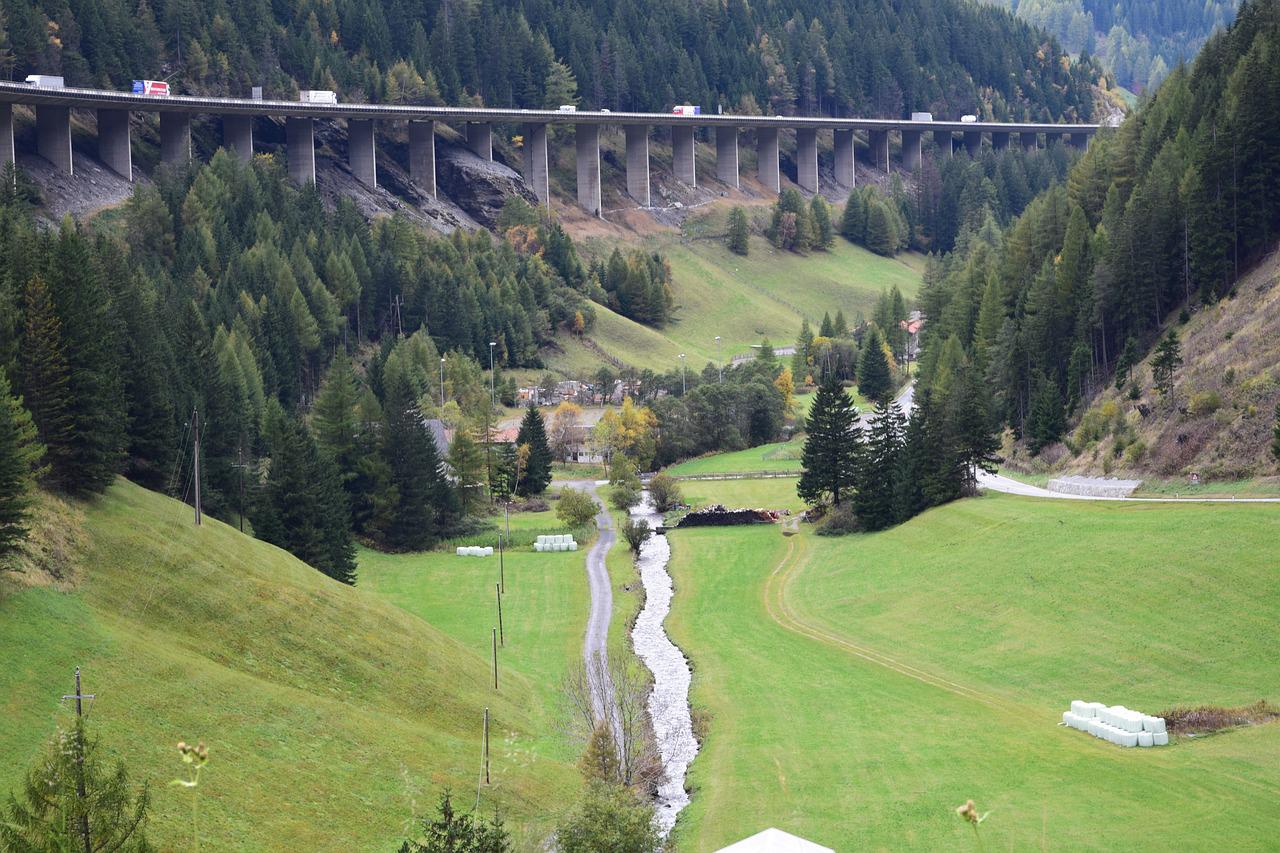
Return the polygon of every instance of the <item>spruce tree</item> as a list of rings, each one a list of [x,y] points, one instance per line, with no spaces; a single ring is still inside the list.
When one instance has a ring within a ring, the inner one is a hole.
[[[832,331],[833,337],[840,338],[847,338],[850,334],[850,330],[846,319],[842,310],[838,310],[832,324]]]
[[[850,194],[843,211],[840,224],[840,233],[846,240],[859,245],[865,244],[866,238],[866,219],[867,215],[866,204],[860,193],[855,191]]]
[[[1151,363],[1152,376],[1154,385],[1161,394],[1167,394],[1173,389],[1173,376],[1178,367],[1182,364],[1182,359],[1179,341],[1175,332],[1171,329],[1158,345]]]
[[[963,467],[962,494],[971,496],[977,493],[977,472],[995,473],[1001,460],[997,453],[1000,447],[999,431],[992,415],[992,403],[988,387],[975,368],[966,368],[956,381],[948,400],[948,417],[950,421],[950,430],[955,442],[953,447],[957,460]]]
[[[471,513],[476,498],[481,497],[485,479],[485,455],[482,447],[473,437],[471,430],[460,427],[456,432],[450,447],[448,461],[456,481],[461,513],[466,514]]]
[[[888,400],[892,394],[893,387],[892,377],[887,357],[884,351],[884,341],[877,326],[871,325],[865,337],[858,367],[858,385],[860,393],[869,400],[877,403]]]
[[[553,457],[546,434],[545,423],[538,406],[531,406],[527,409],[520,425],[516,441],[517,446],[530,446],[529,457],[522,471],[517,491],[522,496],[541,494],[551,482]]]
[[[1114,376],[1116,389],[1120,390],[1128,382],[1132,369],[1138,362],[1140,357],[1137,340],[1131,335],[1126,341],[1116,363]]]
[[[891,212],[885,203],[878,199],[872,199],[868,204],[865,245],[871,251],[886,257],[891,257],[897,252],[898,244],[898,238]]]
[[[345,350],[339,349],[332,362],[314,404],[312,419],[316,440],[322,449],[327,452],[337,465],[344,483],[349,484],[355,477],[358,467],[360,425],[357,419],[359,389],[351,361]]]
[[[729,216],[728,248],[732,253],[746,257],[749,252],[749,230],[747,217],[743,208],[735,205],[731,210]]]
[[[0,827],[0,849],[18,851],[118,851],[122,853],[149,853],[152,849],[145,836],[151,803],[147,784],[135,789],[122,761],[109,768],[99,757],[99,743],[87,734],[83,717],[77,717],[72,730],[58,732],[41,760],[27,773],[19,794],[11,794]]]
[[[824,312],[822,320],[820,324],[819,333],[819,337],[830,338],[834,336],[834,331],[833,322],[829,312]]]
[[[62,489],[75,476],[74,458],[71,446],[75,438],[69,408],[69,371],[63,351],[60,322],[55,312],[47,287],[41,277],[33,276],[25,285],[23,303],[24,321],[21,354],[21,388],[26,406],[30,412],[40,440],[47,449],[48,477],[51,484]]]
[[[834,244],[834,231],[829,207],[821,195],[815,195],[810,204],[810,214],[813,225],[813,247],[825,250],[829,249]]]
[[[33,502],[36,475],[40,472],[40,464],[45,448],[39,443],[35,426],[21,399],[13,397],[6,373],[0,368],[0,555],[11,549],[26,535],[30,509]]]
[[[101,492],[109,486],[121,469],[126,445],[125,420],[126,416],[115,315],[98,267],[85,240],[67,218],[55,243],[48,267],[49,291],[62,324],[62,343],[69,371],[67,411],[71,419],[74,440],[69,449],[72,470],[60,485],[72,494],[85,495]]]
[[[797,495],[809,505],[817,505],[829,498],[838,507],[843,497],[852,489],[855,481],[861,438],[852,401],[831,370],[816,392],[806,424],[806,437],[802,455],[803,470],[797,486]]]
[[[792,360],[792,371],[794,380],[802,384],[806,382],[809,375],[811,350],[814,337],[810,328],[807,318],[804,318],[796,341],[795,350]]]
[[[855,511],[863,528],[870,531],[881,530],[895,524],[896,479],[900,472],[904,425],[901,411],[897,404],[879,401],[874,409],[858,466],[857,491],[854,503]]]
[[[1057,382],[1041,373],[1037,373],[1027,424],[1027,433],[1032,454],[1036,455],[1046,446],[1058,440],[1065,428],[1065,414],[1061,394]]]
[[[456,509],[456,498],[444,476],[437,446],[423,421],[408,379],[400,375],[388,376],[384,414],[382,454],[389,468],[390,481],[396,490],[396,504],[392,510],[386,543],[394,550],[420,550],[430,547],[450,525]]]

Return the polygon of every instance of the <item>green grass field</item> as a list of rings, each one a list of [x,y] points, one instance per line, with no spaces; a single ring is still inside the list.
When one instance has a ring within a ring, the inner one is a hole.
[[[679,353],[687,353],[687,369],[697,371],[717,357],[716,335],[722,336],[721,357],[726,361],[767,337],[776,347],[793,343],[804,317],[816,326],[824,312],[842,310],[851,323],[858,314],[869,315],[881,292],[897,285],[909,300],[918,291],[924,260],[915,254],[885,259],[838,238],[832,250],[801,256],[776,250],[762,237],[752,237],[749,256],[743,258],[728,252],[721,237],[725,213],[718,210],[690,226],[697,239],[671,234],[639,241],[646,250],[661,252],[671,263],[677,308],[675,320],[658,330],[642,326],[596,305],[596,325],[589,336],[601,350],[629,365],[661,372],[679,368]],[[593,373],[602,361],[599,354],[580,342],[567,338],[559,341],[563,351],[549,355],[549,366],[568,374]],[[587,240],[587,252],[607,256],[615,243]]]
[[[1236,704],[1280,697],[1280,645],[1273,629],[1280,617],[1280,511],[1265,506],[1169,506],[1038,501],[998,495],[952,504],[885,533],[829,540],[807,530],[788,539],[774,526],[677,531],[672,537],[677,594],[669,628],[694,665],[693,705],[707,721],[706,740],[689,776],[695,796],[678,829],[681,850],[708,851],[772,824],[838,849],[972,849],[972,832],[952,811],[970,796],[992,814],[982,828],[987,849],[1265,849],[1280,835],[1280,813],[1270,807],[1280,792],[1280,724],[1237,730],[1152,750],[1124,750],[1056,725],[1071,698],[1095,699],[1157,713],[1176,703]],[[706,497],[737,503],[741,481],[687,483]],[[756,496],[782,500],[791,481],[755,481]]]
[[[538,848],[550,833],[558,811],[575,796],[581,782],[569,749],[547,733],[546,679],[575,650],[559,614],[581,628],[581,566],[576,554],[546,555],[565,566],[537,580],[517,561],[508,585],[513,644],[500,694],[493,692],[485,633],[493,593],[486,577],[496,561],[450,557],[437,586],[441,600],[403,590],[443,625],[434,626],[375,592],[383,578],[371,560],[360,587],[339,585],[285,553],[212,520],[195,529],[188,507],[121,480],[85,512],[89,549],[78,563],[79,584],[70,594],[43,587],[7,592],[0,600],[0,792],[10,791],[68,713],[58,697],[70,691],[73,667],[83,666],[86,690],[96,693],[91,722],[109,754],[125,757],[135,780],[151,782],[154,807],[151,836],[161,849],[174,849],[188,838],[190,806],[184,792],[167,784],[182,770],[174,745],[180,740],[206,740],[212,759],[201,781],[201,832],[206,850],[388,850],[403,836],[413,815],[431,811],[442,786],[451,785],[463,802],[474,802],[483,707],[493,713],[493,785],[482,792],[483,804],[500,807],[522,850]]]

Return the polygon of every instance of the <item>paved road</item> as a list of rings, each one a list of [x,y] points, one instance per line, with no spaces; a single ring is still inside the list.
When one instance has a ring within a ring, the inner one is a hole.
[[[1118,502],[1219,503],[1280,503],[1280,498],[1169,498],[1147,497],[1109,497],[1075,494],[1055,491],[1021,482],[1002,475],[979,472],[977,478],[978,486],[984,489],[1021,496],[1065,500],[1104,501]],[[914,382],[898,396],[897,401],[904,414],[909,415],[913,406],[914,390]]]
[[[599,704],[595,697],[612,694],[611,686],[605,685],[603,691],[594,683],[595,679],[605,672],[605,668],[592,663],[598,657],[601,663],[607,661],[608,632],[612,613],[612,591],[606,563],[606,556],[616,537],[611,515],[600,497],[596,483],[592,481],[575,481],[568,484],[591,495],[601,508],[595,518],[599,534],[587,555],[587,570],[591,602],[583,649],[584,662],[588,676],[593,682],[593,701]],[[606,715],[604,707],[595,707],[596,720],[604,719]]]

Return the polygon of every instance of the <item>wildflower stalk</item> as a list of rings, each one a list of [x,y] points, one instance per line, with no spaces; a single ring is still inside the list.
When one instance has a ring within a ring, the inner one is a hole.
[[[199,851],[199,812],[198,807],[199,799],[197,793],[201,771],[208,761],[209,755],[208,750],[204,743],[200,742],[195,746],[190,746],[184,741],[178,743],[177,747],[184,764],[188,765],[188,775],[186,779],[176,779],[170,783],[191,790],[192,798],[192,851]]]

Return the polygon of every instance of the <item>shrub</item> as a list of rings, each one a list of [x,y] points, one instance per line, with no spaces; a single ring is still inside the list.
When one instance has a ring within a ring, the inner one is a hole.
[[[1219,393],[1212,391],[1205,391],[1193,394],[1190,399],[1188,407],[1191,414],[1195,416],[1202,416],[1214,413],[1221,407],[1222,403]]]
[[[652,808],[625,787],[601,782],[594,782],[589,784],[582,801],[573,809],[558,828],[557,839],[561,853],[597,853],[602,850],[617,853],[650,853],[657,850],[660,842],[652,818]]]
[[[662,473],[653,477],[649,484],[649,491],[654,504],[659,512],[667,512],[683,504],[683,497],[677,480],[669,474]]]
[[[626,511],[640,502],[640,491],[629,483],[624,482],[611,487],[609,494],[610,504],[619,511]]]
[[[1128,389],[1128,399],[1135,401],[1141,398],[1141,391],[1137,383],[1131,383]]]
[[[500,818],[496,816],[486,821],[469,813],[458,813],[451,802],[450,792],[446,789],[442,795],[438,808],[439,815],[436,820],[421,819],[422,840],[406,839],[399,849],[399,853],[448,853],[465,850],[480,853],[506,853],[511,850],[510,840]]]
[[[856,532],[861,529],[859,521],[850,504],[844,504],[833,509],[827,514],[823,523],[817,528],[816,533],[823,536],[841,536]]]
[[[1143,441],[1139,440],[1129,445],[1125,450],[1124,456],[1126,465],[1133,465],[1140,461],[1147,451],[1147,446]]]
[[[628,518],[622,529],[623,536],[633,554],[639,554],[641,548],[652,534],[648,524],[644,519],[632,519]]]
[[[598,511],[596,503],[588,494],[574,489],[566,488],[561,492],[556,511],[557,516],[567,527],[578,527],[590,523]]]

